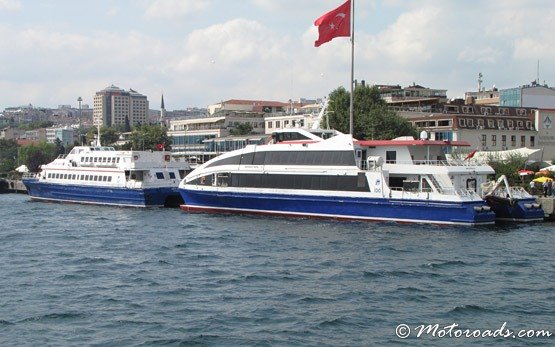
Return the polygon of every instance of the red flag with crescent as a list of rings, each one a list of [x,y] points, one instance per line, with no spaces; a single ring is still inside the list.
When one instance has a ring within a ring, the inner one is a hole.
[[[313,24],[318,27],[319,37],[317,41],[315,41],[315,47],[318,47],[322,44],[330,41],[336,37],[349,37],[351,33],[350,25],[351,21],[350,19],[351,15],[351,0],[347,0],[346,2],[335,9],[328,12],[317,19]]]
[[[474,150],[469,153],[468,154],[465,158],[465,160],[469,160],[469,159],[473,158],[477,151],[478,150]]]

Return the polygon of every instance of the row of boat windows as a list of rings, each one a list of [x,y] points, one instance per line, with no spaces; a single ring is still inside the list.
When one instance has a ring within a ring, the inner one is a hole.
[[[114,163],[119,163],[120,159],[119,157],[81,157],[81,162],[88,163]]]
[[[281,165],[334,166],[354,166],[356,165],[353,151],[266,151],[261,152],[253,152],[221,159],[210,164],[206,167],[225,165]]]
[[[112,180],[112,176],[96,175],[74,174],[49,173],[48,172],[47,177],[47,178],[52,179],[73,180],[90,181],[94,181],[111,182]]]
[[[369,191],[365,174],[360,172],[357,176],[337,176],[315,175],[296,175],[274,174],[250,174],[228,173],[219,173],[200,177],[188,183],[194,185],[253,188],[290,189],[318,190],[341,191]]]

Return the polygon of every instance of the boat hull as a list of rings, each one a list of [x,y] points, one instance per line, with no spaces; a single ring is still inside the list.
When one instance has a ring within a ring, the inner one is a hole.
[[[90,186],[46,183],[40,182],[35,179],[24,179],[23,181],[32,200],[63,202],[105,205],[137,207],[164,207],[170,204],[177,207],[182,201],[179,193],[177,187],[168,187],[137,189],[122,188],[114,187]]]
[[[484,199],[494,212],[496,216],[496,220],[506,222],[531,222],[544,221],[545,213],[539,204],[537,203],[535,197],[510,200],[510,199],[490,195],[485,197]]]
[[[352,220],[385,221],[408,223],[427,223],[438,224],[467,225],[471,226],[493,224],[495,216],[489,209],[483,209],[484,201],[455,202],[377,198],[310,195],[254,193],[213,191],[179,188],[185,204],[181,206],[182,210],[193,212],[218,212],[259,214]]]

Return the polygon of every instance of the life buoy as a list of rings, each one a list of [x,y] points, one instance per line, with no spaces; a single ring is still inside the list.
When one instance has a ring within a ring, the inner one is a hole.
[[[165,161],[170,161],[170,155],[168,154],[167,153],[164,157]]]

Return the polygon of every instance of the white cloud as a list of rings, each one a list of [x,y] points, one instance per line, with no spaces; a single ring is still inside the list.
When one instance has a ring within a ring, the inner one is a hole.
[[[21,7],[21,2],[18,0],[0,0],[0,11],[5,10],[19,10],[22,6]]]
[[[148,19],[177,19],[185,16],[197,14],[203,11],[209,7],[212,2],[209,0],[155,0],[146,8],[145,17]]]
[[[117,16],[120,12],[120,8],[115,6],[113,7],[111,7],[106,13],[107,16],[112,17]]]
[[[471,63],[477,63],[494,64],[499,62],[498,60],[502,55],[500,51],[491,47],[487,47],[481,48],[474,46],[470,46],[459,52],[458,56],[458,60],[461,61]]]

